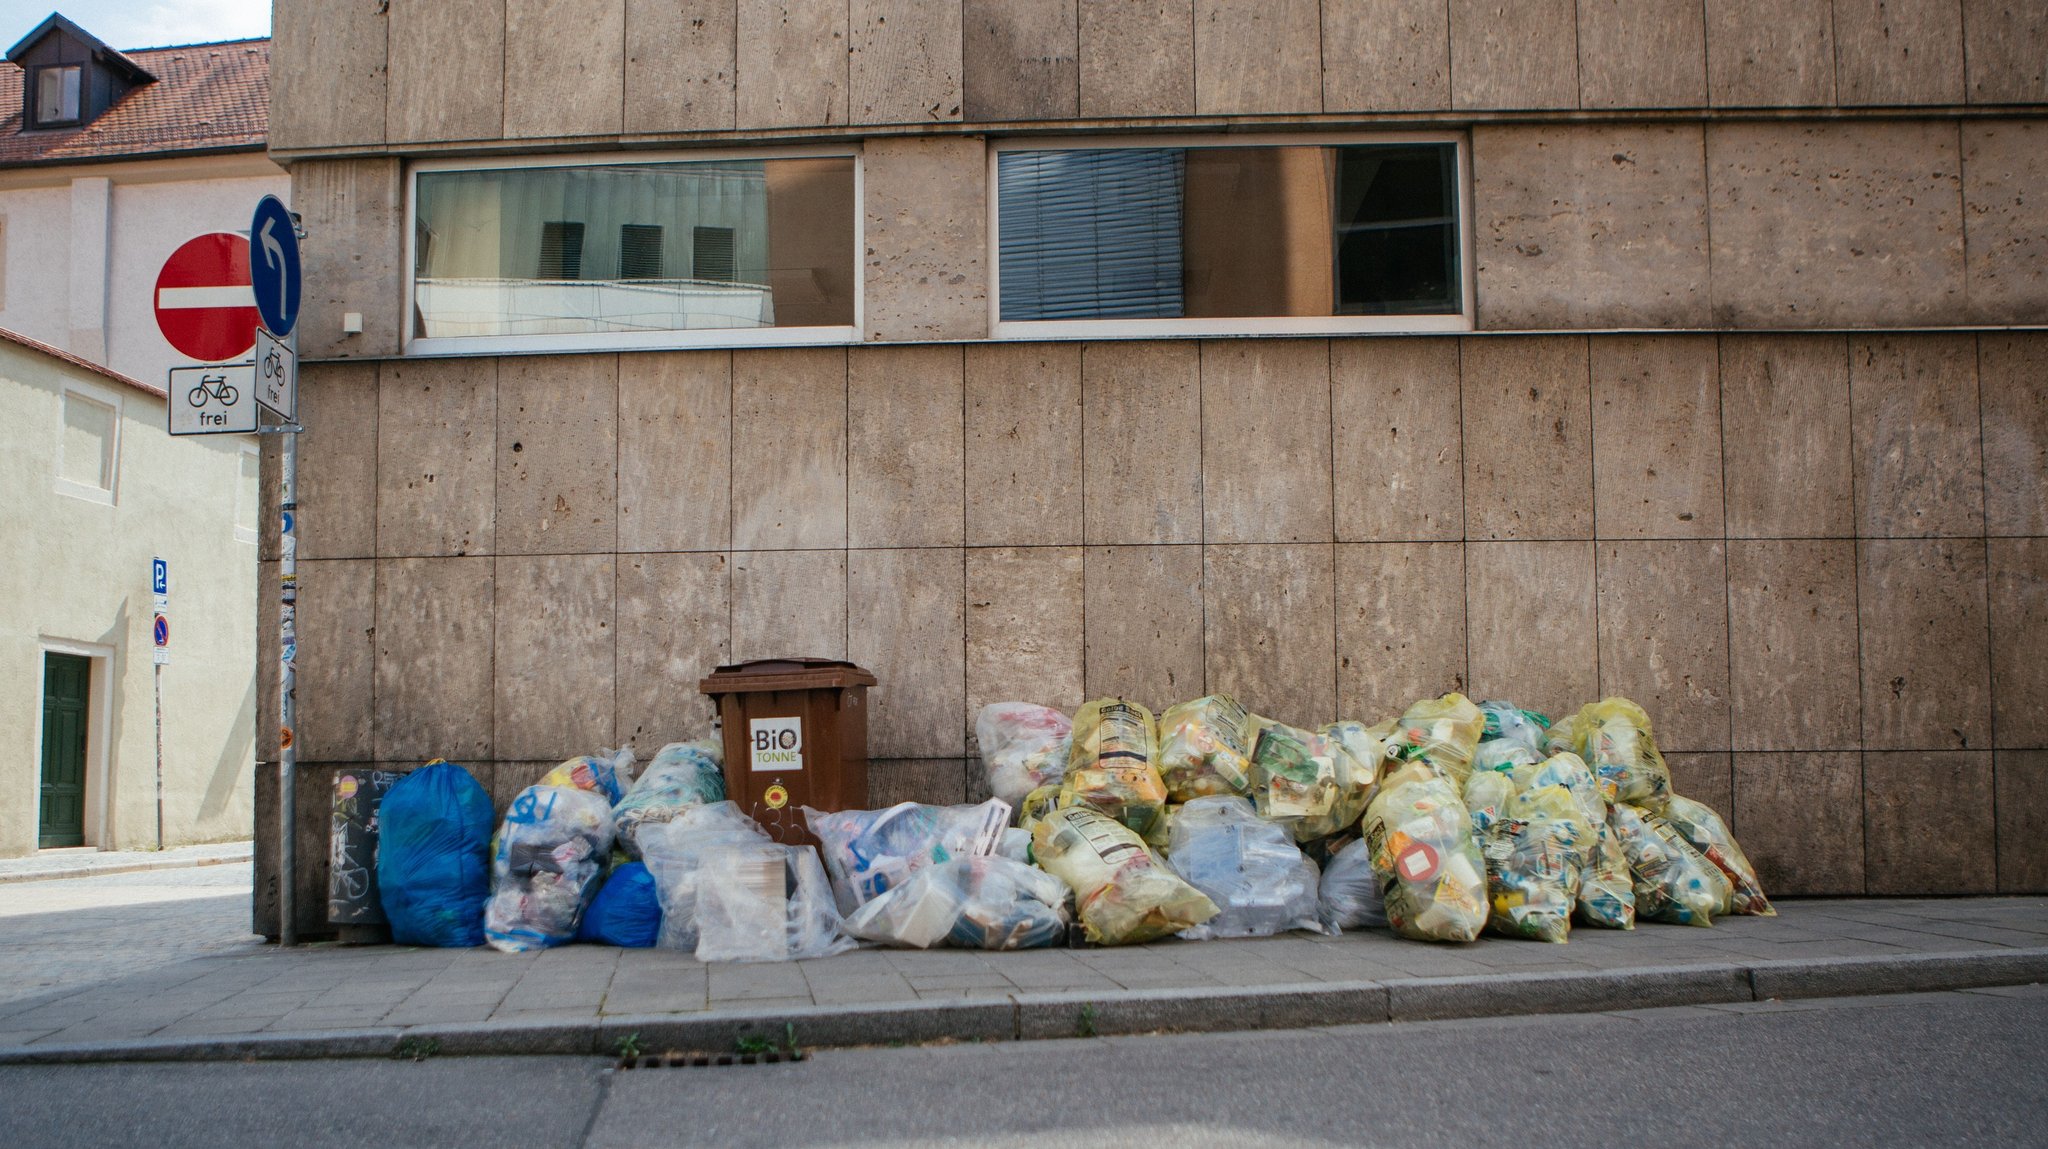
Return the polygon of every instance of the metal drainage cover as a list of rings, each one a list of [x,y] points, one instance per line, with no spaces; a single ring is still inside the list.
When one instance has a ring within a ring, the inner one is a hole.
[[[803,1050],[756,1053],[713,1054],[693,1054],[671,1053],[622,1058],[618,1065],[619,1069],[698,1068],[711,1067],[768,1065],[803,1062],[808,1058]]]

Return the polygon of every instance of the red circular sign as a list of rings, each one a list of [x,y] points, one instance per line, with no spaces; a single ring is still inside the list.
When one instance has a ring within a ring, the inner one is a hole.
[[[181,245],[166,261],[157,278],[153,302],[157,323],[166,340],[182,354],[207,363],[239,359],[253,347],[259,318],[251,285],[249,242],[243,235],[218,232],[195,237]]]

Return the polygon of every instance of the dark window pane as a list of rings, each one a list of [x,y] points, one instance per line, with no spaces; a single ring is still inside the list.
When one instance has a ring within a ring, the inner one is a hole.
[[[999,203],[1001,316],[1005,320],[1178,317],[1182,314],[1181,251],[1183,152],[1169,149],[1119,149],[1115,150],[1006,152],[999,156]]]
[[[580,279],[581,273],[584,225],[580,222],[566,221],[549,221],[543,223],[538,258],[537,279]]]
[[[1348,315],[1457,313],[1462,309],[1454,145],[1361,146],[1338,148],[1336,277],[1338,313]]]
[[[735,234],[732,228],[697,226],[693,230],[692,278],[710,281],[734,281],[737,277],[735,258]]]
[[[664,271],[663,244],[664,230],[660,225],[626,224],[620,228],[620,279],[662,279]]]

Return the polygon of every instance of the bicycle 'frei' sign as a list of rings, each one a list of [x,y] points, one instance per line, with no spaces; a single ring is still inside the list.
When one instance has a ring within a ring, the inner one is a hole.
[[[170,369],[168,381],[169,433],[175,435],[255,432],[258,423],[255,364],[244,363]]]
[[[198,236],[183,243],[165,262],[156,281],[154,307],[157,323],[166,340],[181,353],[204,363],[240,359],[253,347],[259,316],[252,283],[249,240],[238,234],[219,232]]]

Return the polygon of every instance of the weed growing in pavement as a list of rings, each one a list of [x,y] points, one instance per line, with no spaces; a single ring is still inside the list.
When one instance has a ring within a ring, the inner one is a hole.
[[[616,1039],[616,1048],[618,1056],[624,1060],[633,1060],[642,1056],[642,1049],[639,1032],[636,1031]]]
[[[431,1037],[408,1037],[400,1038],[392,1054],[395,1059],[408,1059],[418,1063],[439,1053],[439,1041]]]
[[[1081,1037],[1093,1037],[1097,1036],[1095,1023],[1096,1019],[1096,1009],[1093,1003],[1082,1005],[1078,1016],[1077,1035]]]
[[[744,1054],[763,1054],[774,1051],[776,1047],[774,1041],[770,1038],[762,1036],[749,1035],[739,1037],[736,1041],[737,1052]]]

